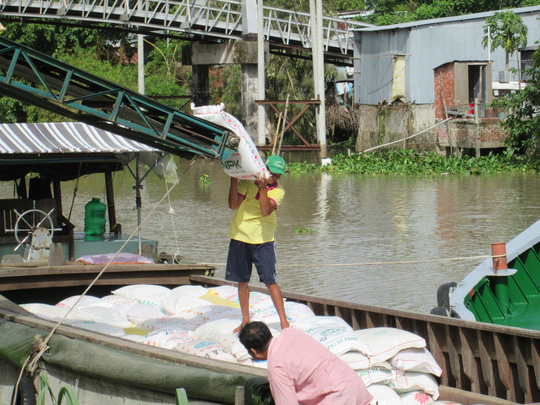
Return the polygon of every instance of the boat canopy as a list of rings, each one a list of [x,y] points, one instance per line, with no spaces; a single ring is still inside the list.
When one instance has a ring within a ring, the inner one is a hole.
[[[59,123],[32,123],[0,124],[0,165],[9,166],[9,170],[1,170],[0,175],[0,181],[15,180],[25,176],[31,172],[48,179],[63,181],[72,180],[82,175],[119,170],[133,158],[135,153],[164,153],[157,149],[81,122],[63,122]]]

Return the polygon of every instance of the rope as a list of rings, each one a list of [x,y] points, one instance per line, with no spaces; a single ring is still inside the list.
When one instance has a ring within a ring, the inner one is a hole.
[[[21,380],[24,368],[28,365],[27,370],[30,374],[34,373],[37,367],[37,363],[41,357],[49,348],[47,344],[60,325],[67,317],[70,313],[79,303],[86,294],[94,285],[101,276],[108,268],[113,261],[135,235],[157,208],[176,186],[191,167],[197,158],[194,156],[190,164],[173,184],[155,205],[153,208],[133,232],[111,259],[104,267],[82,294],[72,307],[68,311],[64,316],[53,328],[44,341],[38,343],[39,353],[30,360],[32,356],[32,353],[28,356],[23,365],[16,384],[16,393],[18,390],[19,382]],[[15,405],[13,401],[11,405]]]
[[[453,118],[448,118],[436,124],[435,124],[428,128],[417,133],[399,140],[380,145],[365,150],[362,152],[369,152],[386,146],[401,142],[405,140],[410,139],[430,130],[452,119]]]
[[[168,200],[169,208],[168,212],[171,216],[171,220],[173,231],[176,247],[175,251],[172,253],[173,263],[176,262],[180,255],[180,250],[179,243],[176,230],[174,218],[175,212],[172,206],[172,205],[169,193],[168,183],[165,179],[165,184],[167,191],[166,195]]]
[[[345,267],[368,266],[385,265],[408,264],[428,263],[435,262],[448,262],[472,260],[491,258],[495,258],[506,257],[506,255],[481,255],[477,256],[461,257],[437,259],[415,260],[404,261],[382,262],[345,263],[336,264],[328,263],[315,263],[293,264],[284,264],[282,265],[276,264],[276,267],[284,267],[282,268],[291,267]],[[225,266],[225,263],[205,263],[203,264],[214,266]]]

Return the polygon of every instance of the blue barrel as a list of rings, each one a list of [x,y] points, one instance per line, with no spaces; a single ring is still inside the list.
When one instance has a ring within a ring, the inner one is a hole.
[[[105,232],[105,225],[106,221],[105,217],[106,209],[106,205],[100,202],[100,198],[92,198],[92,200],[85,205],[85,223],[84,230],[86,235],[103,235]]]

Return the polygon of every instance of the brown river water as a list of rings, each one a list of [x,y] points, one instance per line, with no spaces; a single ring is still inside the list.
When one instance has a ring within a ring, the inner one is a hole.
[[[278,260],[278,282],[284,290],[361,303],[428,313],[436,304],[436,289],[443,283],[461,280],[485,258],[456,261],[450,259],[489,255],[491,242],[507,242],[540,218],[540,175],[438,176],[434,177],[370,176],[311,174],[288,174],[281,181],[286,191],[283,205],[279,208],[276,241]],[[151,173],[144,182],[142,218],[149,216],[143,227],[142,236],[159,240],[159,250],[182,255],[185,262],[211,263],[217,266],[217,278],[223,278],[228,246],[227,232],[233,213],[227,205],[229,179],[216,161],[200,160],[188,169],[180,182],[160,205],[155,205],[167,191],[166,184]],[[115,174],[117,219],[126,235],[136,230],[137,220],[133,177],[127,170]],[[70,220],[82,231],[84,218],[84,206],[93,196],[105,200],[104,176],[94,175],[80,180]],[[69,215],[75,183],[66,181],[63,185],[63,203],[65,217]],[[189,161],[181,160],[179,174],[188,166]],[[11,194],[12,188],[2,185],[3,194]],[[200,179],[206,175],[210,182],[202,185]],[[258,285],[257,276],[252,276],[252,282]]]

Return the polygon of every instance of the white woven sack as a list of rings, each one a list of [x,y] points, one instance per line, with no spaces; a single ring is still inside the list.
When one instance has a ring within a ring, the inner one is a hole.
[[[422,391],[414,391],[399,395],[404,405],[422,405],[431,404],[434,402],[432,397],[428,394]]]
[[[367,353],[371,358],[373,365],[389,359],[395,355],[401,350],[409,348],[418,348],[425,347],[426,343],[424,339],[410,332],[394,328],[381,327],[379,328],[372,328],[355,331],[356,336],[369,348]]]
[[[367,355],[363,353],[356,351],[350,351],[337,356],[342,360],[354,370],[368,369],[372,365]]]
[[[39,303],[31,303],[27,304],[20,304],[21,307],[39,317],[55,321],[60,321],[70,311],[63,323],[66,324],[76,321],[95,321],[93,317],[89,314],[77,309],[71,309],[67,307],[61,307]]]
[[[162,307],[167,315],[172,315],[198,307],[212,305],[211,303],[198,297],[196,297],[177,291],[173,291],[162,298],[161,303]]]
[[[92,296],[85,295],[80,301],[75,308],[80,309],[89,306],[106,306],[110,307],[113,305],[107,302],[102,302],[100,298]],[[70,308],[74,306],[77,302],[81,296],[77,294],[76,296],[72,296],[65,299],[57,303],[55,306],[60,307],[66,307]]]
[[[192,332],[179,329],[162,329],[150,333],[145,336],[141,341],[141,343],[152,346],[164,348],[171,349],[181,344],[185,344],[194,341],[195,339],[193,336]]]
[[[241,318],[242,316],[240,308],[230,307],[231,306],[213,305],[207,305],[194,308],[188,311],[184,311],[177,314],[179,316],[184,317],[184,314],[189,313],[193,314],[189,319],[202,324],[213,321],[221,319],[230,318]]]
[[[408,371],[413,371],[433,374],[439,377],[442,375],[442,370],[429,351],[425,348],[410,348],[399,351],[395,356],[390,359],[390,364],[395,368]]]
[[[138,300],[140,297],[155,294],[163,294],[170,292],[170,289],[166,287],[157,285],[141,284],[135,284],[122,287],[111,292],[114,294],[122,296],[128,298],[132,300]]]
[[[237,327],[241,325],[241,317],[237,317],[235,318],[227,318],[211,321],[204,324],[197,328],[194,332],[194,336],[198,338],[203,338],[209,335],[214,334],[232,334]]]
[[[120,304],[131,303],[136,301],[120,295],[118,295],[111,294],[101,298],[101,301],[105,303],[105,306],[109,306],[110,303],[110,307],[115,308],[113,307]]]
[[[211,334],[205,337],[216,342],[223,346],[230,353],[239,361],[247,360],[252,358],[247,350],[239,340],[237,335],[232,333],[227,334]]]
[[[330,327],[322,326],[310,330],[309,335],[329,349],[330,351],[338,356],[349,351],[359,351],[368,354],[368,348],[354,333],[344,329],[336,327]]]
[[[156,308],[136,302],[130,302],[132,303],[120,304],[116,305],[114,309],[121,313],[125,315],[129,321],[135,324],[139,324],[144,321],[148,319],[157,318],[161,318],[165,314]]]
[[[290,301],[285,301],[284,305],[287,317],[291,323],[301,322],[307,319],[311,318],[315,316],[314,312],[306,305],[301,303]]]
[[[193,321],[178,317],[171,316],[169,317],[163,317],[159,318],[149,319],[143,321],[137,325],[138,328],[146,330],[150,332],[159,330],[163,329],[165,330],[178,329],[188,331],[193,331],[201,325]]]
[[[355,370],[357,374],[361,377],[364,383],[367,387],[374,384],[389,384],[391,380],[393,372],[391,368],[388,363],[388,368],[383,365],[371,367],[365,369],[359,370]]]
[[[165,314],[167,313],[163,307],[162,302],[163,298],[169,294],[171,293],[167,293],[159,292],[160,293],[148,294],[146,295],[142,294],[137,298],[137,302],[146,305],[153,307],[159,310]]]
[[[69,324],[77,327],[88,330],[105,334],[111,336],[124,336],[125,334],[123,327],[115,326],[110,324],[92,321],[74,321]]]
[[[432,374],[426,373],[408,372],[404,372],[401,374],[395,374],[392,379],[390,385],[394,390],[400,394],[413,391],[421,390],[432,396],[435,401],[439,396],[438,384],[435,378]]]
[[[352,332],[354,329],[341,318],[336,316],[314,316],[302,320],[301,322],[294,322],[294,327],[295,327],[309,334],[309,331],[322,326],[329,327],[334,327],[343,329]]]
[[[179,344],[172,349],[197,356],[225,361],[236,363],[236,358],[230,353],[222,346],[216,342],[211,340],[203,339],[205,340],[196,340],[183,344]]]
[[[197,285],[183,285],[176,287],[171,290],[173,293],[177,293],[189,295],[196,297],[199,297],[207,293],[209,289],[205,287]]]
[[[224,299],[232,300],[238,302],[238,288],[234,286],[227,285],[223,285],[221,286],[213,287],[208,290],[217,293],[218,296]]]
[[[259,173],[268,174],[268,170],[253,141],[240,121],[230,114],[224,111],[224,103],[218,105],[213,105],[197,107],[193,103],[191,106],[194,116],[209,121],[226,128],[236,134],[240,140],[237,151],[226,159],[220,162],[225,172],[230,176],[242,179],[250,179],[257,178]]]
[[[120,328],[129,328],[132,324],[127,318],[127,316],[112,308],[100,307],[86,307],[79,310],[87,313],[97,322],[114,326]]]
[[[367,387],[367,389],[373,397],[373,399],[370,405],[398,405],[402,404],[401,399],[397,393],[393,389],[386,385],[380,384],[374,384]]]

